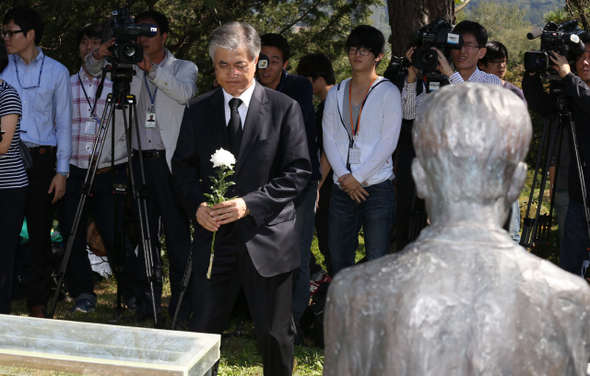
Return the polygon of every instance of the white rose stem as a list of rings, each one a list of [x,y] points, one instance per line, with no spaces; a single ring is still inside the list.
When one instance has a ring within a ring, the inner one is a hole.
[[[211,278],[211,274],[212,266],[214,258],[214,246],[216,234],[217,231],[215,231],[213,235],[213,237],[211,245],[211,250],[210,261],[206,276],[208,280],[209,279]]]

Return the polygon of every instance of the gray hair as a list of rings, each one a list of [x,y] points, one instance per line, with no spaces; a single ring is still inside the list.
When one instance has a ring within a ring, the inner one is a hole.
[[[227,50],[234,51],[241,47],[245,47],[248,49],[250,57],[253,61],[260,54],[261,46],[260,38],[258,32],[250,24],[242,22],[230,22],[215,29],[212,33],[209,39],[209,54],[212,60],[214,59],[215,52],[217,48],[222,48]]]
[[[465,83],[458,85],[450,85],[429,96],[420,109],[413,127],[413,141],[417,156],[429,179],[437,183],[440,195],[454,199],[469,199],[475,202],[482,202],[499,197],[505,192],[517,166],[526,156],[532,134],[531,121],[525,103],[516,94],[499,86],[473,83]]]

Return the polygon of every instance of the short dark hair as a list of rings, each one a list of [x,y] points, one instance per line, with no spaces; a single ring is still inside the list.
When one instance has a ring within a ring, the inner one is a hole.
[[[170,28],[168,20],[166,16],[160,12],[156,11],[146,11],[139,14],[135,17],[135,23],[142,23],[139,21],[144,21],[148,19],[152,19],[155,23],[159,30],[160,34],[166,33],[170,33]]]
[[[282,35],[274,33],[268,33],[260,36],[261,42],[261,46],[264,47],[264,46],[275,47],[281,51],[282,55],[283,63],[289,60],[291,55],[290,54],[290,47],[287,40]]]
[[[358,48],[363,47],[369,49],[372,54],[376,57],[384,52],[385,40],[383,33],[374,27],[367,25],[361,25],[352,30],[346,42],[346,48],[347,52],[350,47],[356,47]]]
[[[2,73],[8,64],[8,55],[4,44],[0,44],[0,73]]]
[[[328,85],[335,85],[335,73],[331,61],[328,56],[322,53],[313,53],[303,56],[299,61],[299,63],[296,69],[298,76],[311,77],[313,81],[320,77],[324,79]]]
[[[44,25],[42,18],[36,11],[28,7],[23,6],[19,6],[11,9],[7,12],[3,20],[3,24],[6,25],[11,21],[20,27],[25,35],[31,30],[35,30],[35,45],[39,45],[43,35]]]
[[[456,25],[453,30],[453,33],[464,35],[465,34],[469,34],[473,35],[476,39],[480,48],[485,47],[487,43],[488,39],[488,34],[486,29],[482,25],[477,22],[473,21],[465,20]]]
[[[486,54],[480,61],[487,67],[489,61],[494,60],[506,58],[508,61],[508,52],[506,47],[501,42],[497,41],[491,41],[486,44],[486,48],[487,50]]]
[[[83,38],[86,37],[93,39],[95,38],[102,39],[103,29],[102,25],[95,23],[91,23],[84,26],[78,33],[76,38],[76,42],[77,42],[76,46],[79,46]]]

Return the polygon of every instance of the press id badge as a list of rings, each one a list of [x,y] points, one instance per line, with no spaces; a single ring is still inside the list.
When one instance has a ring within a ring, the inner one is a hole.
[[[156,124],[156,113],[153,111],[147,111],[146,116],[145,128],[155,128]]]
[[[96,133],[97,122],[93,119],[90,119],[85,122],[84,134],[89,135],[95,135]]]
[[[359,164],[362,162],[360,161],[361,151],[359,147],[354,146],[349,148],[349,156],[348,160],[350,164]]]

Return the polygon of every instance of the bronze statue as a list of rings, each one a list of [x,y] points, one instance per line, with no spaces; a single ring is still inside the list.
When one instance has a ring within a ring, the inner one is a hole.
[[[344,270],[337,275],[330,288],[326,313],[326,344],[324,374],[341,376],[416,375],[585,375],[590,353],[590,288],[583,279],[531,254],[513,242],[501,225],[506,220],[510,206],[517,198],[525,181],[527,168],[524,162],[532,134],[531,122],[525,105],[515,94],[503,88],[489,85],[468,83],[447,87],[428,97],[414,123],[413,136],[417,156],[412,167],[418,195],[426,200],[431,226],[423,230],[418,239],[399,253]]]

